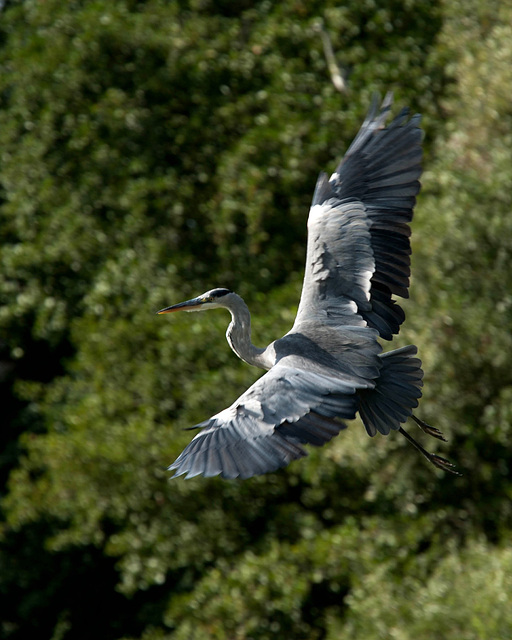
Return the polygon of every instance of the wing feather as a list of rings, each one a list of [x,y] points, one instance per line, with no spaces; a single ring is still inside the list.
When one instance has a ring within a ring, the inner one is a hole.
[[[202,429],[194,438],[170,467],[178,475],[193,477],[198,475],[246,478],[275,470],[307,454],[301,444],[309,443],[318,446],[328,441],[344,427],[343,423],[333,419],[353,419],[359,403],[355,394],[357,388],[370,387],[371,383],[362,383],[356,375],[350,385],[350,376],[341,372],[329,371],[323,373],[293,367],[294,357],[285,358],[258,380],[228,408],[199,425]]]
[[[285,436],[304,444],[310,444],[316,446],[322,446],[338,434],[346,426],[343,422],[325,417],[311,412],[295,423],[286,422],[276,428],[279,435]]]
[[[296,324],[300,325],[309,318],[318,317],[328,308],[327,323],[334,327],[343,325],[368,326],[376,329],[381,337],[390,340],[398,332],[405,315],[391,295],[407,298],[410,279],[410,223],[420,184],[422,150],[421,145],[420,115],[411,116],[405,107],[386,128],[385,123],[391,109],[392,97],[389,93],[379,109],[375,99],[357,136],[329,180],[324,173],[319,177],[308,222],[308,246],[304,284]]]

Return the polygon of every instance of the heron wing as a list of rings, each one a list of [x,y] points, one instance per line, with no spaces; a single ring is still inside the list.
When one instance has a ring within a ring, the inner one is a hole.
[[[283,358],[269,371],[259,379],[228,408],[195,427],[202,429],[169,468],[176,471],[175,476],[186,474],[188,478],[200,475],[208,477],[219,475],[225,478],[247,478],[273,471],[307,454],[301,445],[306,443],[321,446],[346,426],[338,419],[353,419],[359,404],[355,394],[356,388],[371,387],[372,383],[346,372],[330,370],[317,364],[313,370],[305,370],[303,357],[288,356]]]
[[[410,223],[420,183],[422,150],[421,145],[422,133],[419,127],[420,115],[409,118],[405,108],[388,126],[384,127],[393,99],[388,95],[379,110],[376,98],[361,129],[331,178],[322,173],[318,180],[308,221],[308,242],[305,277],[295,326],[313,318],[331,326],[348,325],[369,326],[377,330],[381,337],[390,340],[398,331],[406,315],[391,296],[408,297],[410,270]]]

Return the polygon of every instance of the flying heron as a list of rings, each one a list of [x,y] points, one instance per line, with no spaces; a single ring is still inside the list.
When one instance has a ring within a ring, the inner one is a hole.
[[[380,107],[375,97],[362,127],[332,176],[320,173],[309,214],[306,265],[301,297],[294,325],[285,336],[260,349],[251,343],[251,315],[243,299],[228,288],[214,288],[195,298],[161,309],[158,314],[226,308],[232,317],[225,337],[236,355],[249,364],[268,370],[228,408],[192,428],[201,429],[170,467],[176,475],[234,478],[247,478],[273,471],[308,454],[302,444],[323,445],[345,428],[344,420],[355,418],[358,411],[369,436],[398,431],[438,468],[456,473],[451,462],[426,450],[401,427],[410,416],[424,432],[444,441],[443,433],[413,415],[421,394],[423,371],[414,345],[383,353],[378,339],[392,340],[406,316],[392,296],[408,297],[410,269],[410,223],[420,183],[422,150],[419,114],[410,117],[406,107],[385,127],[392,103],[392,94],[388,94]]]

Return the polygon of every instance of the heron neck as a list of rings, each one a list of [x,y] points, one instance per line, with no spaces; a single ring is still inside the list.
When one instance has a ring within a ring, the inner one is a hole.
[[[268,369],[274,364],[269,359],[267,353],[268,349],[259,348],[253,345],[251,339],[251,316],[248,308],[243,299],[239,296],[235,294],[232,298],[230,305],[227,307],[231,314],[232,320],[227,329],[226,336],[228,343],[237,356],[249,364],[264,369]]]

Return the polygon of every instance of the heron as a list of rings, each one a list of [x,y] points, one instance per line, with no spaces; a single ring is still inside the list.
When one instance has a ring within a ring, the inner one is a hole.
[[[451,462],[427,450],[402,427],[409,417],[428,435],[445,441],[442,433],[413,414],[422,393],[423,369],[414,344],[383,353],[380,339],[390,341],[398,333],[406,315],[392,296],[407,298],[410,279],[410,225],[420,184],[422,149],[421,114],[411,115],[407,106],[388,124],[393,98],[389,92],[382,102],[375,96],[360,130],[330,178],[323,172],[319,174],[309,214],[305,272],[299,305],[292,330],[263,349],[251,344],[251,314],[243,299],[228,288],[214,288],[194,298],[165,308],[156,313],[193,312],[220,308],[227,309],[232,317],[225,336],[233,352],[246,363],[267,371],[229,407],[192,428],[200,430],[168,469],[178,475],[245,479],[271,472],[307,455],[304,445],[320,446],[334,438],[358,412],[368,436],[398,431],[438,469],[458,474]]]

